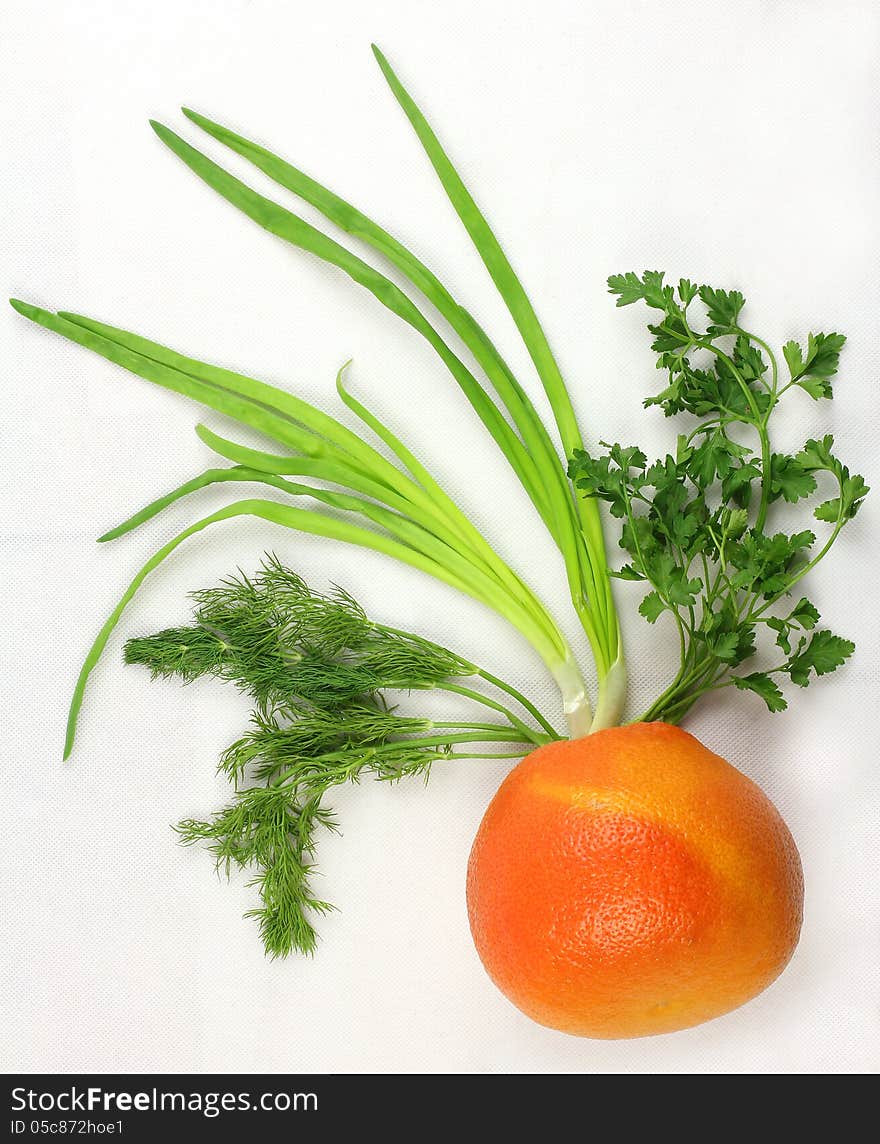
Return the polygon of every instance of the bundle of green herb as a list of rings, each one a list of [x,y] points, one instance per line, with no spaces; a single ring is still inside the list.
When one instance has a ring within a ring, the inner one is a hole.
[[[788,706],[773,676],[785,676],[800,687],[840,666],[854,651],[854,643],[817,626],[820,613],[805,596],[771,612],[827,553],[847,522],[854,517],[869,490],[861,476],[853,475],[832,453],[833,437],[807,441],[796,455],[772,452],[768,423],[782,396],[796,386],[816,400],[830,399],[844,335],[811,333],[805,350],[792,340],[782,348],[789,379],[780,379],[778,358],[766,341],[740,326],[744,296],[681,279],[677,291],[663,282],[663,272],[611,276],[608,286],[621,307],[642,300],[661,315],[650,327],[658,368],[666,371],[669,385],[643,405],[660,407],[668,418],[683,411],[699,419],[695,429],[678,436],[675,452],[649,466],[643,451],[614,444],[596,458],[576,449],[568,469],[579,488],[607,502],[622,525],[621,545],[633,560],[611,575],[651,585],[638,610],[651,624],[666,612],[673,618],[680,642],[681,665],[672,682],[640,718],[677,722],[705,692],[731,686],[758,693],[773,712]],[[815,554],[816,536],[810,529],[789,533],[767,530],[768,512],[777,501],[793,504],[818,492],[818,474],[828,474],[837,494],[815,506],[814,517],[831,528]],[[747,674],[733,670],[754,656],[758,631],[772,632],[783,656],[777,665]],[[710,319],[703,333],[695,329],[687,311],[698,295]],[[730,434],[739,427],[752,432],[755,445],[746,445]],[[708,361],[700,368],[692,360],[701,350]]]
[[[797,387],[816,399],[829,398],[844,337],[820,333],[782,347],[790,378],[782,383],[771,346],[741,326],[742,295],[681,280],[676,293],[659,272],[613,276],[608,283],[620,306],[642,300],[660,315],[648,329],[669,385],[644,404],[697,417],[697,427],[679,435],[674,453],[649,466],[642,451],[614,444],[601,456],[586,451],[569,394],[532,304],[494,234],[423,116],[377,48],[377,60],[515,322],[552,407],[559,445],[487,333],[420,259],[355,207],[265,148],[192,111],[183,111],[192,122],[319,211],[328,222],[360,240],[401,274],[407,289],[289,210],[252,189],[164,126],[152,124],[159,138],[213,189],[269,232],[339,268],[430,343],[511,465],[561,555],[571,599],[592,649],[596,681],[595,711],[582,672],[557,622],[523,579],[495,551],[406,445],[337,382],[340,398],[394,459],[331,416],[278,387],[193,359],[135,334],[77,315],[12,302],[21,314],[153,382],[183,394],[265,435],[281,453],[245,447],[198,425],[200,438],[232,466],[211,469],[162,497],[100,539],[118,538],[180,498],[216,482],[259,483],[276,499],[241,499],[189,526],[142,568],[101,630],[82,668],[71,706],[65,753],[71,749],[86,681],[126,605],[147,575],[191,535],[215,523],[245,515],[380,551],[474,597],[507,619],[537,651],[558,683],[571,738],[617,727],[623,716],[627,673],[610,579],[641,581],[651,588],[639,609],[649,623],[670,614],[680,646],[680,670],[640,719],[677,723],[706,692],[730,686],[760,694],[773,712],[786,706],[775,676],[802,686],[840,666],[853,650],[852,642],[818,627],[819,613],[806,598],[786,599],[830,548],[869,490],[831,453],[833,439],[809,440],[796,455],[773,452],[768,424],[784,393]],[[559,738],[551,722],[509,685],[432,642],[370,622],[347,594],[316,594],[272,558],[254,580],[240,576],[196,596],[195,625],[128,642],[127,659],[185,679],[211,674],[241,686],[256,702],[251,732],[229,748],[220,764],[237,786],[232,803],[208,821],[181,824],[184,841],[207,840],[221,865],[256,868],[262,903],[259,914],[266,948],[273,955],[314,948],[310,913],[326,909],[307,884],[316,828],[333,823],[321,799],[330,787],[369,772],[386,780],[426,771],[437,758],[474,754],[477,743],[546,746]],[[503,722],[436,722],[395,714],[385,693],[428,688],[457,692],[503,717]],[[838,487],[814,512],[830,528],[820,547],[812,531],[770,531],[772,512],[812,495],[829,476]],[[607,501],[631,561],[614,573],[607,566],[599,505]],[[744,673],[764,631],[774,634],[783,662]],[[429,301],[450,330],[443,336],[410,295]],[[698,297],[709,318],[702,332],[690,312]],[[453,336],[471,358],[473,369],[449,343]],[[317,509],[290,503],[305,497],[318,502]]]
[[[219,765],[236,787],[231,803],[206,821],[187,820],[177,827],[184,842],[208,841],[218,864],[228,874],[233,866],[254,872],[262,904],[248,916],[257,916],[267,953],[281,957],[293,950],[313,952],[316,936],[310,916],[332,908],[314,896],[310,882],[317,828],[334,828],[335,820],[322,801],[329,788],[370,775],[386,782],[428,773],[434,761],[458,758],[520,758],[524,744],[530,748],[559,739],[549,723],[517,689],[436,644],[415,635],[371,622],[350,595],[337,588],[330,596],[315,592],[270,555],[256,576],[236,575],[215,588],[194,592],[194,624],[127,641],[125,662],[147,666],[155,677],[177,677],[186,682],[208,675],[233,683],[255,701],[250,731],[224,751]],[[455,693],[484,708],[484,720],[438,721],[396,714],[387,693],[428,690]],[[520,748],[510,753],[481,751],[478,747],[504,743]],[[494,697],[462,683],[467,679],[489,685]],[[503,721],[486,722],[485,714],[501,714]],[[517,715],[502,699],[522,709]]]

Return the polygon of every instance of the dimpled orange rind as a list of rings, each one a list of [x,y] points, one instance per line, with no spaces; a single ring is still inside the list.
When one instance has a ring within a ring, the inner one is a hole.
[[[475,839],[468,867],[467,896],[471,929],[479,956],[493,981],[513,1003],[536,1022],[573,1034],[596,1038],[629,1038],[681,1030],[726,1013],[759,994],[781,973],[796,947],[802,919],[803,883],[799,854],[784,821],[764,793],[740,772],[681,729],[661,722],[607,729],[578,740],[548,744],[532,753],[508,775],[488,808]]]

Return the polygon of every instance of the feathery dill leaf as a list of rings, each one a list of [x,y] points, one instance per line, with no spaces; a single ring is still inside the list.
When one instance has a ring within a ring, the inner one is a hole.
[[[267,556],[255,576],[240,573],[193,595],[195,623],[127,641],[125,662],[147,666],[154,677],[178,677],[185,683],[206,675],[231,682],[255,701],[249,730],[222,753],[219,766],[235,787],[230,803],[205,820],[186,819],[176,827],[184,844],[207,843],[218,868],[228,875],[235,869],[250,871],[261,904],[246,915],[257,919],[267,955],[278,958],[295,950],[311,954],[318,940],[313,919],[333,908],[313,892],[314,857],[319,831],[336,828],[335,818],[322,801],[330,788],[368,776],[388,783],[419,775],[426,779],[434,762],[442,759],[491,757],[505,743],[516,749],[511,757],[558,737],[533,705],[510,686],[447,649],[417,635],[373,623],[353,598],[338,587],[326,595],[314,590],[273,556]],[[396,713],[385,691],[449,689],[506,720],[440,722]],[[501,699],[460,683],[468,677],[491,685]],[[522,717],[504,705],[512,698],[524,709]],[[475,748],[482,743],[495,747],[486,754]]]
[[[427,639],[372,623],[350,595],[337,587],[330,595],[311,590],[300,577],[284,568],[275,556],[267,556],[260,571],[251,578],[240,572],[215,587],[193,592],[195,624],[128,641],[125,650],[126,662],[149,667],[154,676],[178,676],[186,682],[207,674],[232,682],[260,704],[279,705],[298,699],[330,709],[345,701],[383,689],[428,688],[450,678],[476,675],[477,667]]]
[[[431,720],[400,716],[382,706],[380,700],[366,700],[358,703],[350,703],[331,712],[323,708],[290,705],[271,711],[257,709],[251,716],[252,729],[228,748],[221,757],[220,768],[236,782],[250,770],[258,779],[272,779],[282,770],[287,772],[301,766],[306,772],[316,757],[373,748],[404,736],[423,734],[431,729]]]

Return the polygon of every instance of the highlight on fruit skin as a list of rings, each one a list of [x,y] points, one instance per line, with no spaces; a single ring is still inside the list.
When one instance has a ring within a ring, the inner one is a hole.
[[[467,895],[470,925],[479,956],[494,983],[523,1012],[541,1024],[575,1035],[607,1039],[638,1037],[681,1030],[724,1014],[758,995],[781,973],[795,950],[802,922],[803,882],[800,858],[790,832],[772,803],[748,778],[685,731],[666,723],[645,723],[604,730],[582,739],[549,744],[534,751],[508,775],[488,808],[475,839],[468,866]]]

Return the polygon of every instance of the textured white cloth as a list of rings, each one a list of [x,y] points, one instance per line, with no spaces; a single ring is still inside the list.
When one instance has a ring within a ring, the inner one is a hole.
[[[515,480],[430,348],[341,275],[268,236],[206,189],[149,132],[148,115],[182,127],[176,104],[187,103],[262,140],[371,213],[430,263],[490,329],[542,408],[546,408],[510,321],[374,63],[368,42],[378,40],[424,107],[495,227],[544,320],[587,434],[665,450],[677,427],[640,404],[657,380],[638,309],[616,310],[603,285],[608,273],[650,267],[745,291],[750,324],[777,343],[817,328],[850,335],[833,406],[794,394],[781,415],[781,445],[796,446],[810,433],[834,431],[841,456],[877,486],[878,155],[876,82],[880,12],[864,2],[601,2],[378,4],[195,3],[10,2],[0,43],[3,141],[0,277],[7,293],[111,321],[197,356],[285,384],[337,413],[333,374],[351,356],[353,389],[402,435],[572,630],[560,563]],[[223,431],[229,424],[34,327],[0,309],[3,408],[0,501],[3,860],[0,1067],[7,1070],[630,1072],[860,1072],[878,1067],[878,843],[876,542],[880,497],[877,491],[808,588],[830,626],[857,639],[858,652],[844,672],[793,696],[789,714],[772,717],[748,694],[704,704],[689,728],[760,783],[785,815],[803,855],[808,899],[803,939],[789,970],[766,994],[740,1011],[693,1031],[636,1042],[586,1042],[535,1026],[512,1008],[484,975],[469,938],[462,890],[470,839],[507,765],[479,761],[437,768],[429,786],[365,784],[333,795],[344,833],[322,840],[320,892],[337,904],[314,960],[265,961],[253,923],[240,920],[254,892],[214,878],[207,853],[178,846],[168,824],[219,806],[226,789],[213,770],[220,749],[242,729],[248,705],[221,684],[154,684],[119,661],[123,638],[187,617],[185,594],[272,548],[315,585],[344,584],[378,617],[449,643],[556,710],[553,687],[540,662],[504,623],[471,601],[383,558],[250,522],[226,524],[198,537],[154,576],[127,614],[88,690],[76,751],[68,766],[59,761],[66,705],[81,658],[98,627],[143,559],[194,515],[225,503],[228,492],[208,491],[112,546],[95,546],[94,536],[211,461],[191,429],[200,418]],[[635,713],[675,667],[676,643],[668,626],[648,627],[636,614],[639,586],[620,585]],[[197,143],[262,188],[268,183],[203,136]]]

